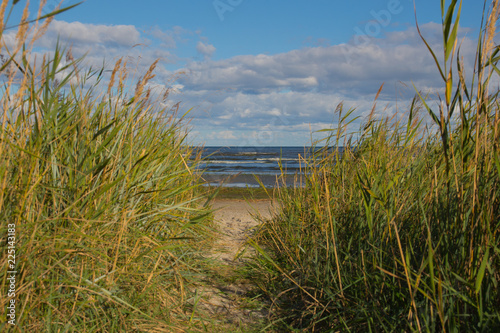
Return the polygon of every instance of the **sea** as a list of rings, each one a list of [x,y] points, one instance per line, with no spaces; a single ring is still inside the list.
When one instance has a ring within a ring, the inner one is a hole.
[[[205,181],[205,185],[231,187],[259,187],[263,184],[265,187],[286,186],[302,186],[305,161],[318,148],[304,147],[248,147],[236,146],[232,147],[228,146],[224,147],[220,146],[211,146],[201,148],[201,156],[203,162],[199,165],[199,169],[203,171],[202,177]]]

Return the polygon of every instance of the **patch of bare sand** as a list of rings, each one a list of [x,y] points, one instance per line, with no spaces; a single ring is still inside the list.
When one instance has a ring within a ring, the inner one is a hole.
[[[251,201],[228,199],[226,200],[216,200],[213,205],[214,213],[214,219],[219,228],[220,234],[211,253],[211,257],[220,261],[230,274],[250,256],[254,253],[252,249],[248,249],[242,254],[241,252],[248,238],[258,223],[253,216],[258,215],[265,219],[270,218],[273,208],[271,200],[259,200]],[[228,324],[243,328],[247,325],[260,321],[267,316],[267,311],[259,306],[252,308],[245,296],[254,287],[247,281],[235,281],[231,283],[222,284],[203,290],[204,297],[201,306],[216,316],[220,316]]]
[[[245,256],[236,258],[241,250],[253,229],[259,224],[252,216],[257,214],[266,219],[271,216],[270,211],[272,208],[270,200],[245,201],[243,200],[218,200],[213,205],[214,211],[214,218],[219,227],[221,235],[215,245],[212,256],[221,260],[229,264],[234,264],[243,260]]]

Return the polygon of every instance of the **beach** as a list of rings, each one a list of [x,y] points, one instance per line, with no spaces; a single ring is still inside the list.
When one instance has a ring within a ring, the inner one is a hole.
[[[214,256],[227,263],[241,262],[244,257],[236,258],[242,251],[246,241],[258,223],[254,216],[259,216],[264,219],[270,218],[273,207],[271,200],[249,200],[249,201],[238,199],[219,199],[214,202],[214,217],[220,232],[220,236],[214,248]]]
[[[211,252],[210,257],[220,262],[220,269],[219,274],[229,276],[234,275],[235,270],[243,266],[244,261],[255,252],[252,248],[247,248],[245,242],[259,224],[254,217],[259,216],[264,219],[270,218],[273,209],[272,200],[216,199],[212,206],[214,210],[214,217],[219,233]],[[260,307],[252,308],[245,305],[248,301],[246,297],[255,287],[250,280],[240,278],[231,283],[217,283],[209,287],[199,289],[203,297],[198,305],[213,316],[218,317],[227,324],[243,328],[253,323],[265,320],[268,314],[267,309]]]

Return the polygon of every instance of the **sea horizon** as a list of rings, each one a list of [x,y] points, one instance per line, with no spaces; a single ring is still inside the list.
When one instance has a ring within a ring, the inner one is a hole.
[[[202,171],[202,176],[207,186],[240,187],[259,187],[263,185],[267,187],[303,185],[303,178],[305,163],[312,153],[325,148],[316,146],[205,146],[194,149],[201,149],[201,157],[202,161],[197,168]]]

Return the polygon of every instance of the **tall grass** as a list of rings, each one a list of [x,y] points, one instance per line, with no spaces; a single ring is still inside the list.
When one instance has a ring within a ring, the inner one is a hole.
[[[149,88],[156,62],[139,80],[131,94],[127,88],[127,67],[121,59],[116,64],[107,87],[103,85],[104,71],[86,70],[66,52],[59,48],[51,55],[35,61],[30,56],[31,38],[37,38],[50,22],[37,21],[35,26],[27,24],[27,9],[17,33],[17,50],[1,50],[10,57],[2,69],[5,78],[1,97],[0,156],[0,330],[12,329],[31,332],[50,331],[183,331],[183,324],[196,319],[186,305],[188,291],[186,286],[196,273],[199,252],[206,237],[208,211],[197,189],[193,161],[186,161],[192,152],[186,143],[182,117],[172,110],[162,109]],[[16,326],[6,324],[7,306],[11,299],[7,294],[10,284],[8,271],[15,271]],[[15,267],[9,267],[7,246],[15,246]],[[10,229],[15,229],[15,241],[8,243],[7,237]],[[3,0],[1,8],[2,18],[9,1]]]
[[[498,90],[489,91],[489,82],[498,77],[499,46],[492,45],[500,4],[495,0],[485,18],[479,38],[473,77],[467,78],[457,39],[461,2],[453,1],[447,6],[442,0],[443,32],[443,59],[439,62],[437,54],[429,46],[444,84],[444,95],[436,106],[419,95],[413,100],[405,117],[379,120],[370,118],[354,137],[349,136],[347,130],[353,110],[346,113],[339,107],[339,125],[326,141],[335,151],[324,150],[308,162],[305,188],[281,189],[278,198],[282,211],[264,224],[255,239],[255,246],[260,254],[257,264],[264,273],[261,287],[274,298],[277,327],[285,330],[378,332],[382,331],[457,332],[497,332],[500,328],[500,131]],[[428,130],[422,112],[433,120],[435,131]]]

